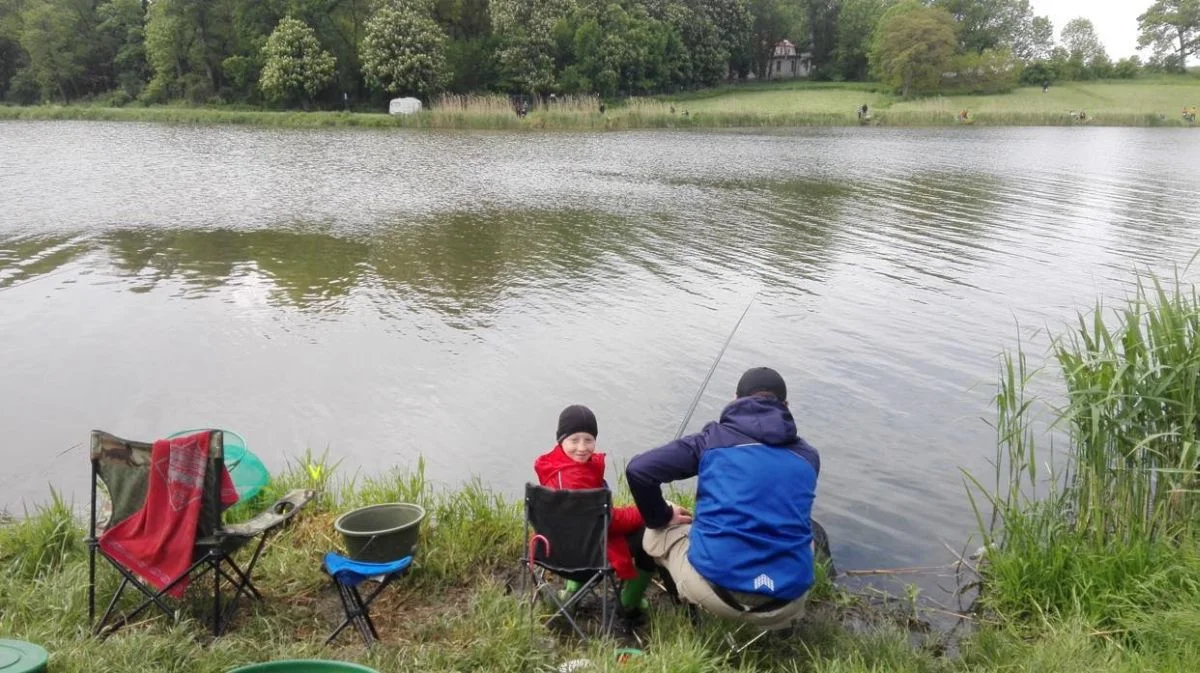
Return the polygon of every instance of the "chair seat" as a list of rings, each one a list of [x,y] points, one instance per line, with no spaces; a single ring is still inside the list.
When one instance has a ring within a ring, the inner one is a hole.
[[[323,559],[323,564],[326,572],[332,576],[340,583],[355,586],[369,579],[380,579],[406,570],[412,564],[412,555],[391,562],[383,563],[372,563],[355,561],[334,552],[328,552]]]

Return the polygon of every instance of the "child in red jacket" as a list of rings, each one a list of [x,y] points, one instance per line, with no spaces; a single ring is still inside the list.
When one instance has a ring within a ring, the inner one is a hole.
[[[556,433],[557,443],[551,451],[538,457],[533,465],[541,485],[558,489],[581,489],[608,488],[604,479],[605,465],[605,454],[596,452],[597,421],[593,412],[583,405],[571,405],[561,412]],[[620,598],[622,608],[627,612],[647,610],[643,595],[657,566],[641,549],[640,538],[646,526],[636,506],[613,507],[608,534],[607,557],[617,576],[623,583]],[[637,552],[637,562],[630,545],[631,539]],[[579,588],[568,581],[568,590]]]

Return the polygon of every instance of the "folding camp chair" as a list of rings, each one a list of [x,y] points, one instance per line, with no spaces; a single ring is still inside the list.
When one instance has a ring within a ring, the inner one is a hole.
[[[602,637],[609,635],[615,622],[619,603],[615,572],[608,561],[606,550],[612,506],[611,493],[606,489],[558,490],[527,483],[525,495],[525,555],[522,559],[529,580],[533,582],[530,600],[531,629],[538,596],[547,596],[556,609],[550,620],[563,617],[584,641],[587,636],[572,613],[585,596],[597,594],[601,609],[599,633]],[[581,587],[570,596],[560,597],[547,574],[582,583]]]
[[[223,434],[219,431],[211,431],[208,458],[204,467],[202,503],[195,544],[188,569],[160,590],[156,589],[100,547],[101,525],[98,508],[98,490],[102,482],[107,491],[112,511],[102,526],[107,530],[139,511],[145,505],[150,478],[152,444],[126,440],[102,431],[93,431],[91,437],[91,508],[88,544],[89,554],[89,582],[88,595],[89,617],[95,635],[109,636],[153,604],[171,619],[176,614],[168,602],[168,593],[186,578],[196,582],[209,573],[213,575],[211,624],[214,637],[222,634],[242,596],[261,601],[262,597],[251,581],[251,575],[269,537],[283,528],[316,494],[310,490],[294,490],[254,518],[240,524],[223,524],[221,509],[221,471],[223,467]],[[106,558],[121,575],[121,580],[100,620],[96,623],[96,555]],[[145,597],[142,602],[121,617],[117,610],[120,598],[130,586]],[[244,568],[235,561],[234,555],[257,538],[258,542]],[[232,588],[232,598],[222,606],[222,579]]]

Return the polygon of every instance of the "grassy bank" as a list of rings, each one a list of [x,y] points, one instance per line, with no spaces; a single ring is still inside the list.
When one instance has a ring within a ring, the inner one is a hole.
[[[295,486],[318,489],[322,496],[265,552],[256,575],[267,602],[241,611],[231,633],[212,643],[201,624],[186,618],[174,627],[159,617],[133,626],[102,643],[89,638],[86,620],[86,561],[82,527],[70,505],[58,500],[19,519],[0,523],[0,635],[39,642],[52,652],[52,671],[194,671],[218,673],[249,662],[298,657],[325,657],[358,661],[382,671],[543,671],[579,657],[598,663],[589,670],[712,672],[770,670],[824,673],[1193,672],[1200,657],[1200,457],[1195,441],[1200,421],[1200,299],[1191,286],[1143,279],[1125,306],[1082,314],[1078,327],[1055,340],[1052,354],[1065,390],[1066,405],[1052,407],[1028,393],[1028,382],[1040,371],[1019,351],[1003,358],[997,402],[998,467],[994,483],[970,480],[987,553],[962,573],[979,587],[979,600],[966,619],[968,635],[921,634],[899,613],[869,608],[863,599],[823,579],[815,590],[810,613],[797,628],[734,653],[725,640],[746,641],[753,634],[707,617],[695,626],[657,591],[644,637],[644,657],[616,666],[613,641],[581,646],[538,625],[531,634],[524,601],[512,592],[522,537],[519,505],[476,482],[453,488],[428,483],[420,466],[363,479],[341,480],[335,468],[308,455],[275,481],[258,505]],[[336,596],[319,570],[319,557],[339,544],[331,524],[337,513],[360,504],[400,500],[421,503],[430,512],[415,568],[374,609],[384,642],[367,653],[350,633],[329,649],[321,644],[340,617]],[[1068,437],[1051,456],[1034,429],[1043,413]],[[102,574],[107,591],[117,582],[112,571]]]
[[[614,662],[615,641],[582,646],[538,625],[531,638],[526,602],[509,591],[516,578],[520,543],[519,507],[476,483],[453,489],[431,487],[416,469],[334,486],[331,469],[295,469],[278,478],[261,501],[294,486],[322,488],[323,496],[268,548],[255,574],[266,603],[242,608],[230,633],[213,642],[202,624],[185,616],[176,626],[153,615],[102,642],[89,637],[86,613],[87,564],[80,523],[69,504],[58,500],[0,528],[0,635],[40,643],[52,653],[51,670],[60,673],[92,671],[217,673],[252,662],[301,657],[353,660],[381,671],[547,671],[569,660],[586,658],[599,664],[589,670],[721,672],[767,670],[836,673],[944,673],[976,671],[1134,671],[1147,664],[1160,671],[1185,671],[1199,652],[1170,640],[1170,633],[1184,634],[1187,621],[1176,623],[1143,610],[1144,623],[1130,626],[1165,639],[1133,648],[1097,632],[1092,623],[1079,617],[1049,620],[1034,635],[1000,622],[986,623],[976,635],[956,645],[957,656],[947,656],[946,637],[914,634],[892,613],[862,608],[862,600],[825,582],[818,587],[808,617],[792,632],[756,642],[737,654],[726,639],[743,644],[755,633],[706,617],[696,626],[658,591],[652,590],[653,611],[643,631],[645,657],[617,666]],[[368,652],[350,631],[331,647],[321,645],[340,617],[336,595],[318,569],[321,555],[338,544],[331,522],[336,513],[360,504],[399,500],[421,502],[430,513],[415,571],[389,589],[373,609],[383,642]],[[115,572],[104,568],[101,596],[116,586]],[[1177,618],[1187,620],[1189,614],[1181,607]]]
[[[614,130],[668,128],[712,128],[842,126],[859,125],[856,111],[864,102],[872,109],[872,125],[925,127],[959,124],[958,113],[966,108],[973,125],[994,126],[1098,125],[1103,126],[1188,126],[1179,115],[1185,105],[1200,105],[1200,78],[1182,77],[1157,80],[1055,84],[1046,95],[1038,88],[1022,88],[1010,94],[987,96],[954,96],[902,101],[870,84],[842,83],[777,82],[723,87],[671,97],[629,99],[600,110],[598,100],[592,97],[568,97],[554,104],[536,107],[520,118],[503,96],[445,96],[420,113],[406,116],[356,112],[287,112],[220,108],[45,106],[0,108],[0,119],[130,121],[188,124],[235,124],[293,128],[337,127],[522,130]],[[1072,112],[1086,112],[1089,121],[1080,122]]]

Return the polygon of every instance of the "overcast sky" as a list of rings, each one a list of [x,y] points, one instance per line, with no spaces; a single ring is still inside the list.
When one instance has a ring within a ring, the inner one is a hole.
[[[1030,0],[1035,14],[1048,16],[1054,24],[1056,41],[1060,36],[1062,27],[1070,20],[1079,17],[1089,18],[1093,23],[1099,39],[1103,42],[1110,58],[1117,59],[1137,54],[1137,17],[1152,4],[1153,0]],[[1151,51],[1144,50],[1140,55],[1143,60],[1152,55]]]

